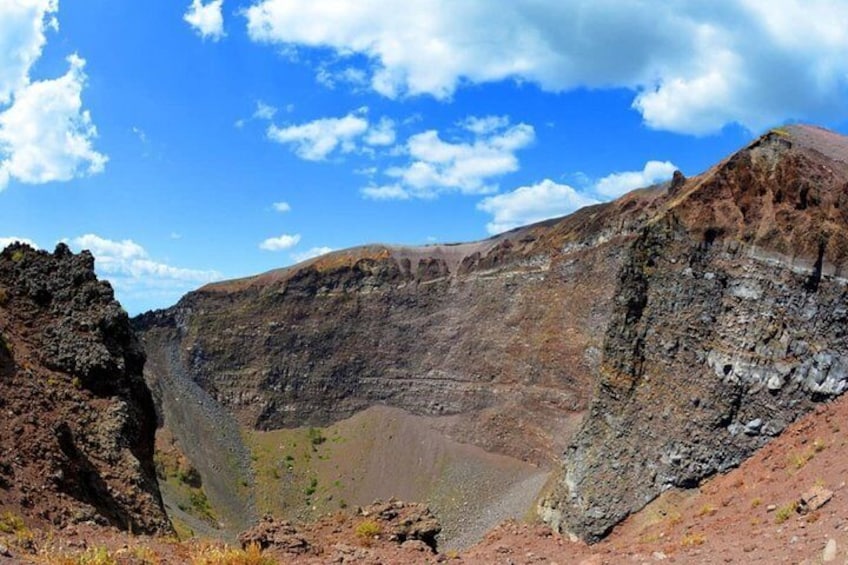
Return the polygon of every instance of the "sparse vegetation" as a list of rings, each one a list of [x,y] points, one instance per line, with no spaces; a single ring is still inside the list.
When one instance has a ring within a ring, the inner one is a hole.
[[[26,529],[26,526],[22,518],[10,512],[5,512],[0,518],[0,532],[10,534],[14,534]]]
[[[100,546],[89,548],[83,553],[71,556],[51,557],[51,562],[61,565],[117,565],[119,560],[105,547]],[[153,561],[144,561],[144,563],[153,563]]]
[[[10,346],[4,337],[2,333],[0,333],[0,353],[3,353],[10,357],[12,356],[12,351]]]
[[[717,512],[717,508],[711,504],[707,503],[698,511],[697,516],[701,517],[704,516],[712,516]]]
[[[310,427],[308,431],[308,436],[310,441],[313,446],[317,446],[322,444],[326,441],[326,437],[323,434],[321,430],[316,428]]]
[[[305,490],[305,494],[309,497],[313,495],[316,492],[318,484],[318,479],[315,477],[311,477],[309,485]]]
[[[751,507],[754,508],[758,508],[762,503],[762,499],[759,497],[755,497],[751,502]]]
[[[263,555],[261,548],[257,544],[252,544],[244,549],[237,549],[226,546],[222,547],[214,546],[207,546],[201,548],[191,556],[191,561],[192,565],[274,565],[275,561],[270,557]]]
[[[703,545],[706,541],[706,536],[702,533],[692,532],[687,534],[682,538],[681,543],[682,547],[691,547]]]
[[[204,515],[214,519],[211,506],[205,493],[203,490],[198,490],[191,493],[190,498],[191,504],[195,511],[202,515]]]
[[[191,487],[199,488],[202,484],[202,480],[200,475],[196,468],[190,465],[186,466],[188,467],[178,469],[176,476],[179,481]]]
[[[777,509],[775,515],[775,524],[781,524],[788,520],[797,510],[797,501],[793,501]]]
[[[789,459],[790,464],[794,470],[799,470],[803,468],[815,455],[815,448],[809,448],[803,451],[790,454]]]
[[[356,526],[355,531],[356,536],[366,545],[369,545],[373,539],[381,533],[381,529],[378,523],[373,520],[368,519],[361,522]]]

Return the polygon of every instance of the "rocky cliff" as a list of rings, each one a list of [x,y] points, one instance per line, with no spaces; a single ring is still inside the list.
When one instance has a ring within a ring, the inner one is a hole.
[[[219,477],[245,456],[237,440],[239,425],[265,429],[331,423],[378,403],[437,418],[453,438],[544,465],[561,459],[561,478],[539,508],[548,522],[593,541],[668,487],[695,485],[704,477],[736,465],[816,403],[843,392],[848,374],[843,328],[845,320],[846,207],[848,203],[848,140],[816,128],[798,126],[772,131],[702,175],[688,179],[677,173],[670,183],[634,192],[616,201],[475,243],[421,247],[371,246],[341,252],[255,277],[211,285],[185,296],[175,307],[136,318],[150,357],[146,375],[168,422],[204,476]],[[214,490],[222,490],[250,465],[245,463]],[[218,428],[231,440],[215,439]]]
[[[542,514],[553,524],[593,541],[605,535],[615,524],[671,486],[694,486],[707,476],[734,467],[817,403],[842,393],[848,385],[848,300],[848,139],[814,128],[797,126],[773,131],[701,176],[681,183],[628,247],[605,337],[597,388],[586,420],[563,458],[563,479],[543,505]]]
[[[14,243],[0,253],[0,450],[0,505],[46,524],[61,526],[76,522],[108,524],[137,533],[165,533],[171,531],[158,491],[153,464],[153,442],[156,423],[153,401],[141,375],[145,356],[122,308],[115,302],[110,284],[96,280],[93,257],[86,252],[74,256],[63,243],[51,254]]]
[[[210,398],[224,407],[240,424],[261,429],[329,424],[375,404],[394,406],[419,415],[444,416],[444,426],[455,438],[541,464],[554,462],[587,405],[622,259],[622,242],[632,237],[662,190],[657,189],[617,203],[586,209],[564,220],[524,228],[480,243],[419,247],[372,246],[339,252],[296,266],[247,279],[211,285],[189,294],[171,309],[149,313],[136,319],[149,355],[147,375],[163,409],[165,420],[185,421],[177,397]]]

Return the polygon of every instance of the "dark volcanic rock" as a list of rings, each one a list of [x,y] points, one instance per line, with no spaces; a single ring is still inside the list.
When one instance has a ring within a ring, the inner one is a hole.
[[[142,377],[145,355],[108,283],[96,280],[90,253],[72,254],[63,243],[51,254],[14,243],[0,254],[0,411],[0,493],[5,504],[20,506],[27,515],[56,525],[92,520],[140,533],[171,532],[161,501],[153,467],[153,441],[156,423],[152,398]]]
[[[313,547],[305,537],[289,522],[284,520],[278,521],[266,514],[258,524],[249,530],[241,533],[237,538],[244,549],[252,545],[256,545],[262,549],[272,549],[275,553],[287,555],[302,555],[313,551]]]
[[[435,517],[425,505],[418,503],[407,503],[393,499],[386,502],[377,501],[367,507],[359,509],[358,515],[373,519],[379,527],[380,535],[393,542],[401,544],[408,541],[421,541],[433,550],[436,550],[436,537],[441,531],[441,526]]]
[[[844,207],[848,177],[848,140],[810,127],[769,134],[699,178],[690,179],[670,206],[643,229],[639,237],[629,246],[603,348],[598,391],[582,427],[564,458],[563,479],[541,508],[547,521],[591,541],[604,536],[615,524],[671,486],[692,487],[711,474],[733,468],[818,402],[842,393],[848,385],[846,246],[848,211]]]

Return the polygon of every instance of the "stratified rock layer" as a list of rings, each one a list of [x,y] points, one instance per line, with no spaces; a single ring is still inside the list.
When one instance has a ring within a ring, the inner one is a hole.
[[[848,140],[827,132],[804,126],[770,133],[700,177],[689,180],[629,246],[604,343],[598,391],[580,431],[565,455],[562,481],[541,507],[543,515],[553,524],[593,541],[605,535],[615,524],[671,486],[692,486],[711,474],[734,467],[812,407],[813,403],[842,393],[848,385],[848,291],[846,284],[848,253]]]
[[[93,271],[94,260],[87,251],[74,256],[63,243],[51,254],[14,243],[0,253],[0,448],[0,504],[20,509],[31,518],[60,526],[73,522],[92,521],[140,533],[164,533],[172,531],[162,506],[153,466],[153,443],[156,419],[152,398],[143,379],[144,354],[123,310],[118,304],[108,283],[98,281]]]

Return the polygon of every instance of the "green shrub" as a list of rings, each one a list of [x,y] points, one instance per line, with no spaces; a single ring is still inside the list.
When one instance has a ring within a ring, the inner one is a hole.
[[[0,518],[0,532],[11,534],[25,530],[26,528],[25,524],[22,518],[10,512],[5,512]]]
[[[314,446],[320,445],[326,441],[326,438],[323,434],[320,429],[310,427],[308,431],[308,435],[311,443]]]
[[[381,530],[379,524],[374,521],[369,519],[361,522],[355,527],[355,535],[361,539],[371,539],[380,534]]]
[[[796,512],[797,508],[797,501],[793,501],[777,509],[775,516],[775,524],[781,524],[787,520]]]

